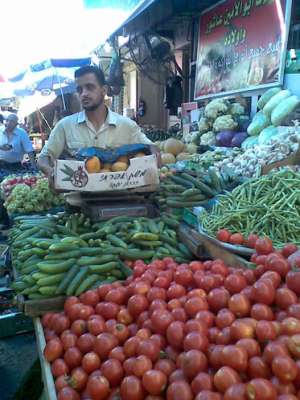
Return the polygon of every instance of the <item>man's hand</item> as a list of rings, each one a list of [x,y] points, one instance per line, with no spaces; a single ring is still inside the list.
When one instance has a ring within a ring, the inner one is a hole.
[[[159,169],[161,166],[161,155],[160,151],[157,146],[153,145],[150,145],[151,154],[155,155],[157,159],[157,164]]]
[[[10,151],[12,149],[12,145],[7,144],[3,144],[5,145],[0,146],[0,150],[5,151]]]

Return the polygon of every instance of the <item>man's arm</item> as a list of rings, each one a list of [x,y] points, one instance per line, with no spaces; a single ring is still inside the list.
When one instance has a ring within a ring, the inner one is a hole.
[[[53,169],[53,164],[51,163],[51,159],[49,156],[45,155],[41,155],[38,159],[37,161],[37,165],[40,170],[49,178],[51,175],[52,177]]]
[[[147,137],[142,131],[140,127],[136,124],[135,123],[132,129],[133,129],[134,142],[137,143],[147,144],[150,145],[150,149],[151,153],[152,154],[156,155],[157,159],[158,167],[162,166],[161,165],[161,156],[160,151],[157,146],[155,146],[151,140],[147,138]]]

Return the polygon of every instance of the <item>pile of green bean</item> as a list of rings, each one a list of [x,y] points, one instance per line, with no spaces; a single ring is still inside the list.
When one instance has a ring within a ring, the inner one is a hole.
[[[252,233],[258,234],[260,236],[267,236],[271,238],[276,247],[282,247],[285,243],[290,242],[300,245],[300,174],[291,170],[283,169],[258,178],[251,179],[236,188],[230,193],[218,196],[218,202],[209,213],[205,211],[200,215],[200,222],[203,229],[211,235],[215,235],[218,230],[223,228],[228,230],[233,233],[239,232],[246,236]]]

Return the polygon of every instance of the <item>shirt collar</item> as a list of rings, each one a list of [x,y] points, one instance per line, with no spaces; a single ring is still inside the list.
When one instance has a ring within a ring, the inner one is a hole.
[[[0,133],[7,135],[7,133],[4,125],[0,127]],[[18,129],[17,127],[13,130],[12,134],[16,136],[18,135]]]
[[[104,123],[109,125],[116,126],[117,124],[117,117],[115,113],[113,113],[107,106],[107,112],[108,110],[107,117]],[[78,124],[85,122],[86,122],[87,118],[85,111],[84,110],[78,113],[78,115],[77,120]]]

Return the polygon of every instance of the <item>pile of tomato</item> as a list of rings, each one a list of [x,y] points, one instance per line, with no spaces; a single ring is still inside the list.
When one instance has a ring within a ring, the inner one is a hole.
[[[105,284],[94,290],[90,290],[78,297],[69,297],[64,304],[64,312],[45,314],[42,319],[46,341],[44,356],[51,364],[58,400],[143,400],[275,400],[287,400],[300,399],[300,272],[292,270],[288,260],[297,250],[296,246],[288,245],[280,251],[274,251],[270,239],[257,239],[255,246],[256,252],[252,258],[256,263],[256,269],[229,268],[220,260],[202,262],[198,261],[179,265],[171,258],[155,261],[148,265],[140,260],[134,263],[132,276],[124,283]]]

